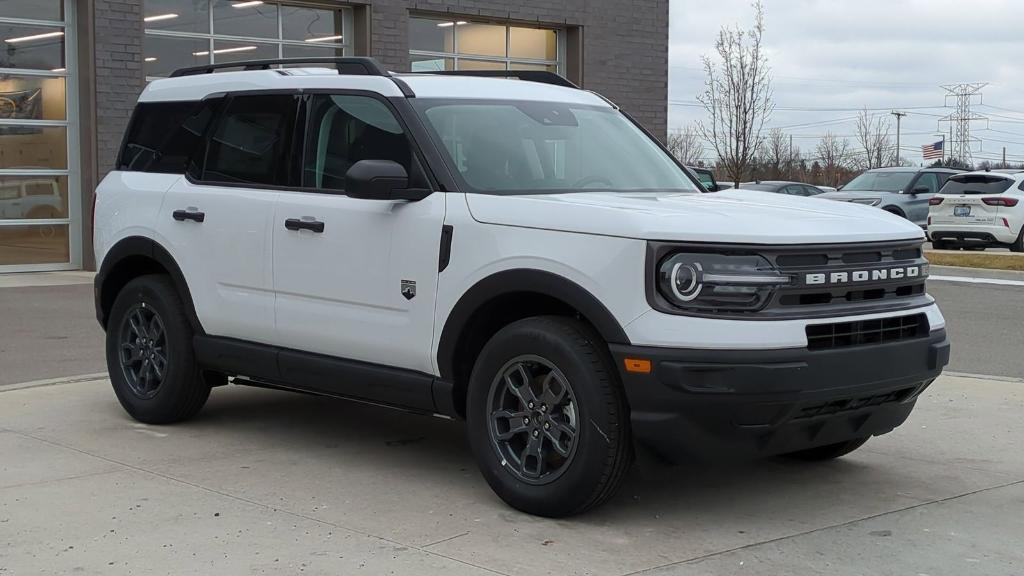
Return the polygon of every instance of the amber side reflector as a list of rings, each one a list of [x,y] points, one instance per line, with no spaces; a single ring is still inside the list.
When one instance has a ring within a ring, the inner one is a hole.
[[[625,358],[624,360],[626,371],[633,373],[650,373],[652,369],[652,364],[650,360],[645,359]]]

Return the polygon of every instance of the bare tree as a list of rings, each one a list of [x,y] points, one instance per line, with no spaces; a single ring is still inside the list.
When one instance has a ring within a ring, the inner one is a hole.
[[[757,153],[763,127],[773,109],[771,79],[762,42],[764,30],[764,9],[760,0],[754,0],[753,5],[755,21],[752,29],[744,31],[737,26],[721,28],[715,44],[717,62],[707,55],[702,58],[706,77],[704,92],[696,96],[707,112],[707,119],[698,123],[700,134],[711,144],[728,179],[740,183]]]
[[[769,179],[780,179],[791,172],[792,165],[795,161],[792,145],[792,140],[778,128],[772,128],[760,146],[760,161],[767,173]]]
[[[704,148],[699,135],[692,127],[688,127],[683,130],[669,134],[666,146],[670,152],[682,163],[686,165],[699,165],[702,160],[704,152]]]
[[[838,186],[840,176],[844,171],[848,160],[850,144],[847,138],[841,139],[827,130],[816,146],[817,162],[821,167],[822,177],[829,186]]]
[[[856,126],[856,138],[864,153],[861,161],[863,169],[870,169],[889,165],[893,159],[893,147],[890,135],[890,125],[887,114],[881,114],[871,115],[865,107],[858,115]]]

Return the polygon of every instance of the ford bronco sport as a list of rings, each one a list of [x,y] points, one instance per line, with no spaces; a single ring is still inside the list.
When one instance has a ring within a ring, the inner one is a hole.
[[[309,392],[464,420],[473,453],[487,482],[508,504],[532,514],[566,517],[610,499],[627,473],[636,440],[673,459],[704,454],[746,457],[788,454],[811,461],[838,457],[904,423],[921,392],[939,375],[950,354],[942,314],[924,288],[928,270],[919,226],[867,206],[748,191],[706,193],[656,140],[608,100],[547,72],[391,74],[369,58],[303,60],[314,67],[275,68],[294,61],[258,61],[185,69],[149,84],[140,97],[117,163],[98,188],[95,208],[96,312],[106,332],[109,372],[116,397],[133,418],[157,425],[184,420],[199,412],[213,387],[231,383]]]

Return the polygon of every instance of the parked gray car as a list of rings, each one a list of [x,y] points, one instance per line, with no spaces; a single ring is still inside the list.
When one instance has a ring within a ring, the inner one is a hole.
[[[898,215],[926,228],[929,205],[929,199],[934,196],[949,177],[964,170],[948,168],[926,168],[892,167],[868,170],[855,178],[835,192],[827,192],[816,196],[820,198],[851,202],[874,206]]]

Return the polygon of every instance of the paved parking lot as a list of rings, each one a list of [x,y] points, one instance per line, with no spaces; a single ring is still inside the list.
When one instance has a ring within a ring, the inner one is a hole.
[[[494,497],[474,467],[458,423],[343,402],[279,392],[231,387],[216,390],[206,410],[194,422],[170,427],[149,427],[133,422],[121,411],[104,380],[0,391],[0,574],[108,573],[113,574],[633,574],[950,574],[1019,575],[1024,569],[1024,514],[1024,457],[1018,443],[1024,436],[1024,386],[1019,382],[944,377],[923,397],[908,424],[843,460],[816,466],[776,460],[741,466],[670,467],[642,458],[619,496],[600,510],[571,520],[545,520],[514,512]]]
[[[459,423],[334,400],[240,387],[217,388],[199,419],[179,426],[149,427],[130,420],[116,402],[102,372],[102,336],[92,316],[89,284],[0,288],[0,312],[7,328],[0,340],[0,574],[134,574],[644,574],[1017,575],[1024,573],[1024,455],[1018,446],[1024,435],[1024,361],[1020,353],[1024,290],[1018,286],[933,282],[930,289],[944,307],[954,344],[953,371],[995,374],[992,378],[944,376],[925,393],[907,424],[840,461],[812,466],[778,459],[746,464],[669,467],[642,455],[617,499],[591,514],[555,522],[512,511],[494,496],[474,467]],[[15,382],[78,375],[25,385]]]

